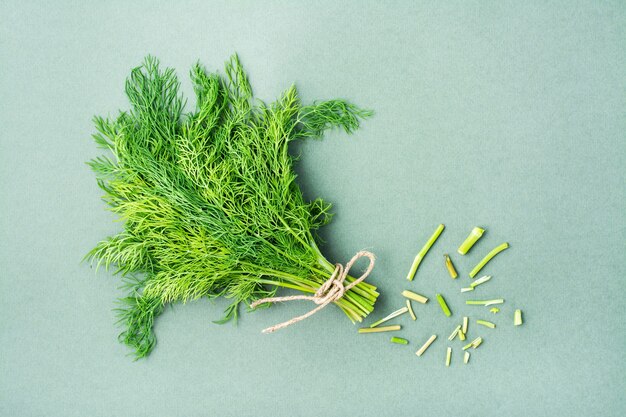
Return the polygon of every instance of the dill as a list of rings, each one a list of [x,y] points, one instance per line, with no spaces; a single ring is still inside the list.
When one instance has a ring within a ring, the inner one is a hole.
[[[185,114],[185,102],[179,91],[179,80],[172,69],[162,70],[154,57],[147,57],[142,65],[132,70],[125,86],[131,110],[120,112],[116,118],[95,117],[95,143],[111,153],[89,161],[109,207],[124,223],[123,231],[100,242],[85,258],[108,269],[112,265],[123,278],[130,293],[121,300],[120,321],[125,328],[119,339],[133,349],[137,359],[148,355],[155,345],[154,321],[168,303],[185,302],[203,297],[225,297],[232,300],[220,323],[238,318],[239,305],[274,295],[280,287],[311,294],[329,278],[335,267],[322,255],[316,243],[316,230],[331,221],[330,204],[320,199],[305,202],[293,169],[294,158],[288,152],[289,143],[299,139],[320,138],[327,129],[340,128],[349,134],[357,129],[360,120],[373,114],[342,100],[330,100],[303,106],[293,85],[274,102],[267,104],[254,100],[248,79],[237,57],[233,56],[225,65],[225,74],[208,73],[199,63],[193,66],[190,74],[197,101],[196,109]],[[378,295],[374,286],[363,281],[334,303],[355,323],[372,311]]]

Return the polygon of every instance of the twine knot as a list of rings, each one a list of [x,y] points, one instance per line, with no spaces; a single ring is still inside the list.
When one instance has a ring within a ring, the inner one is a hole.
[[[375,257],[371,252],[365,251],[359,251],[353,257],[344,267],[337,262],[335,269],[331,275],[317,290],[312,296],[301,295],[264,298],[256,301],[251,304],[251,308],[255,308],[259,305],[265,303],[272,303],[297,300],[305,300],[312,301],[319,306],[300,316],[295,317],[285,322],[267,328],[262,331],[264,333],[270,333],[298,322],[307,318],[321,310],[329,304],[342,298],[347,291],[366,279],[373,269],[375,262]],[[347,285],[343,285],[353,264],[363,257],[367,257],[370,261],[368,267],[362,275]]]

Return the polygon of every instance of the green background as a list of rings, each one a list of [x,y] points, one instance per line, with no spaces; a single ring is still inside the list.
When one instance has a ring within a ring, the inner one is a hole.
[[[626,6],[623,2],[338,2],[66,2],[2,1],[0,11],[0,416],[336,416],[345,415],[528,416],[623,416],[626,412],[625,254]],[[352,138],[340,132],[298,147],[300,182],[308,198],[321,196],[334,203],[335,221],[323,230],[324,251],[332,261],[345,262],[359,249],[373,250],[379,258],[371,280],[383,291],[374,316],[381,317],[404,304],[399,292],[408,288],[432,297],[440,291],[448,300],[454,316],[446,318],[432,298],[427,305],[414,304],[419,320],[397,319],[410,346],[391,345],[388,334],[360,335],[339,310],[331,306],[305,322],[271,335],[260,335],[261,329],[311,309],[309,303],[288,303],[254,314],[244,314],[238,325],[214,326],[226,303],[205,300],[171,308],[157,321],[158,347],[148,359],[134,363],[116,339],[114,300],[122,294],[118,278],[79,261],[96,242],[121,228],[104,206],[93,176],[84,162],[100,154],[90,138],[93,114],[112,115],[128,106],[122,89],[126,75],[150,52],[180,73],[185,94],[191,90],[187,72],[197,59],[214,71],[235,51],[239,53],[258,97],[269,101],[295,81],[305,101],[342,97],[377,111]],[[484,270],[495,277],[469,297],[458,290],[469,283],[467,272],[486,252],[505,240],[512,245]],[[472,318],[469,337],[482,335],[486,340],[464,367],[459,342],[445,339],[464,314]],[[410,284],[404,279],[414,255],[440,222],[447,227]],[[456,256],[456,248],[475,224],[488,231],[467,257]],[[505,297],[501,313],[493,317],[486,309],[463,305],[463,298]],[[447,277],[441,254],[450,252],[462,276],[456,282]],[[422,358],[413,354],[432,332],[440,337]],[[526,323],[517,329],[511,325],[513,308],[523,308]],[[499,326],[494,330],[476,327],[476,318],[491,319]],[[445,347],[454,346],[451,368],[444,367]]]

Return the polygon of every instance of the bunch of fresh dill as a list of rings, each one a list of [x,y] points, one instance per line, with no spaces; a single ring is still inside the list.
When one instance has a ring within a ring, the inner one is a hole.
[[[124,222],[124,231],[97,244],[86,257],[107,268],[113,264],[122,276],[130,292],[120,309],[120,320],[125,328],[119,339],[134,349],[137,358],[147,356],[155,344],[154,321],[167,303],[222,296],[233,300],[221,323],[237,317],[238,305],[272,295],[281,287],[312,294],[327,280],[335,268],[320,252],[315,242],[315,230],[330,221],[329,204],[320,199],[306,202],[297,183],[288,146],[294,140],[320,137],[328,128],[339,127],[350,133],[359,127],[359,119],[371,114],[342,100],[330,100],[302,106],[293,85],[275,102],[269,105],[253,100],[250,84],[237,58],[233,56],[225,66],[225,76],[206,72],[199,63],[192,68],[191,77],[197,100],[196,111],[185,113],[178,80],[172,69],[161,70],[155,57],[147,57],[142,66],[135,68],[126,82],[126,92],[132,107],[114,119],[95,117],[95,142],[112,153],[89,162],[105,195],[104,200]],[[353,321],[359,321],[372,311],[378,294],[374,286],[362,281],[334,303]]]

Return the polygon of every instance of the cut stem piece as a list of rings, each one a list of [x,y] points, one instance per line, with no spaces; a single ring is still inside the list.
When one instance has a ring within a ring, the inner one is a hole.
[[[399,316],[409,311],[407,307],[403,307],[391,313],[387,316],[375,322],[370,325],[371,328],[374,328],[383,323]]]
[[[461,330],[463,329],[459,330],[458,335],[458,336],[461,341],[465,341],[466,337],[464,332]]]
[[[497,326],[493,323],[488,321],[482,320],[477,320],[476,323],[492,329],[496,327]]]
[[[457,335],[461,329],[461,325],[458,325],[450,335],[448,339],[450,341],[452,341]]]
[[[490,280],[492,277],[488,275],[482,276],[484,277],[479,278],[470,284],[470,287],[473,288],[486,282]]]
[[[484,257],[472,270],[469,275],[472,279],[491,259],[501,252],[509,247],[508,243],[503,243],[495,248]]]
[[[436,298],[444,313],[447,317],[450,317],[452,313],[451,312],[445,300],[441,294],[436,294]]]
[[[406,301],[406,306],[407,304],[408,311],[413,321],[415,321],[416,320],[416,316],[412,308],[412,304],[410,300],[408,298]]]
[[[483,234],[485,230],[475,226],[468,236],[458,249],[458,254],[465,255]]]
[[[517,326],[522,325],[523,322],[522,317],[522,312],[520,309],[516,309],[514,315],[514,325]]]
[[[421,356],[435,340],[437,337],[436,335],[432,335],[426,342],[416,353],[417,356]]]
[[[482,344],[483,340],[482,337],[477,337],[472,343],[472,347],[475,349]]]
[[[405,297],[423,304],[427,303],[428,299],[428,298],[422,295],[415,293],[411,291],[406,290],[401,293]]]
[[[449,367],[450,365],[451,360],[452,348],[450,347],[447,348],[446,361],[446,367]]]
[[[445,226],[442,224],[440,224],[432,235],[416,256],[408,273],[407,278],[410,281],[412,281],[419,266],[424,257],[443,231]]]
[[[462,332],[466,334],[467,334],[469,319],[466,315],[464,318],[463,316]]]
[[[451,277],[451,278],[456,279],[458,275],[458,274],[453,264],[449,255],[448,254],[444,254],[445,264],[448,271]]]
[[[465,287],[460,289],[462,293],[465,292],[473,291],[474,289],[474,287]]]
[[[463,350],[466,350],[470,348],[477,348],[482,342],[482,337],[478,337],[471,342],[463,347]]]
[[[467,364],[469,362],[470,356],[470,352],[467,352],[467,350],[464,354],[464,364]]]
[[[500,304],[504,303],[504,299],[494,299],[492,300],[466,300],[466,305],[480,305],[487,306],[496,304]]]
[[[358,329],[358,333],[376,333],[385,332],[396,331],[401,329],[401,325],[391,325],[389,326],[385,326],[373,328],[360,328]]]
[[[397,344],[408,345],[409,341],[405,339],[398,337],[391,337],[390,341],[393,343]]]

